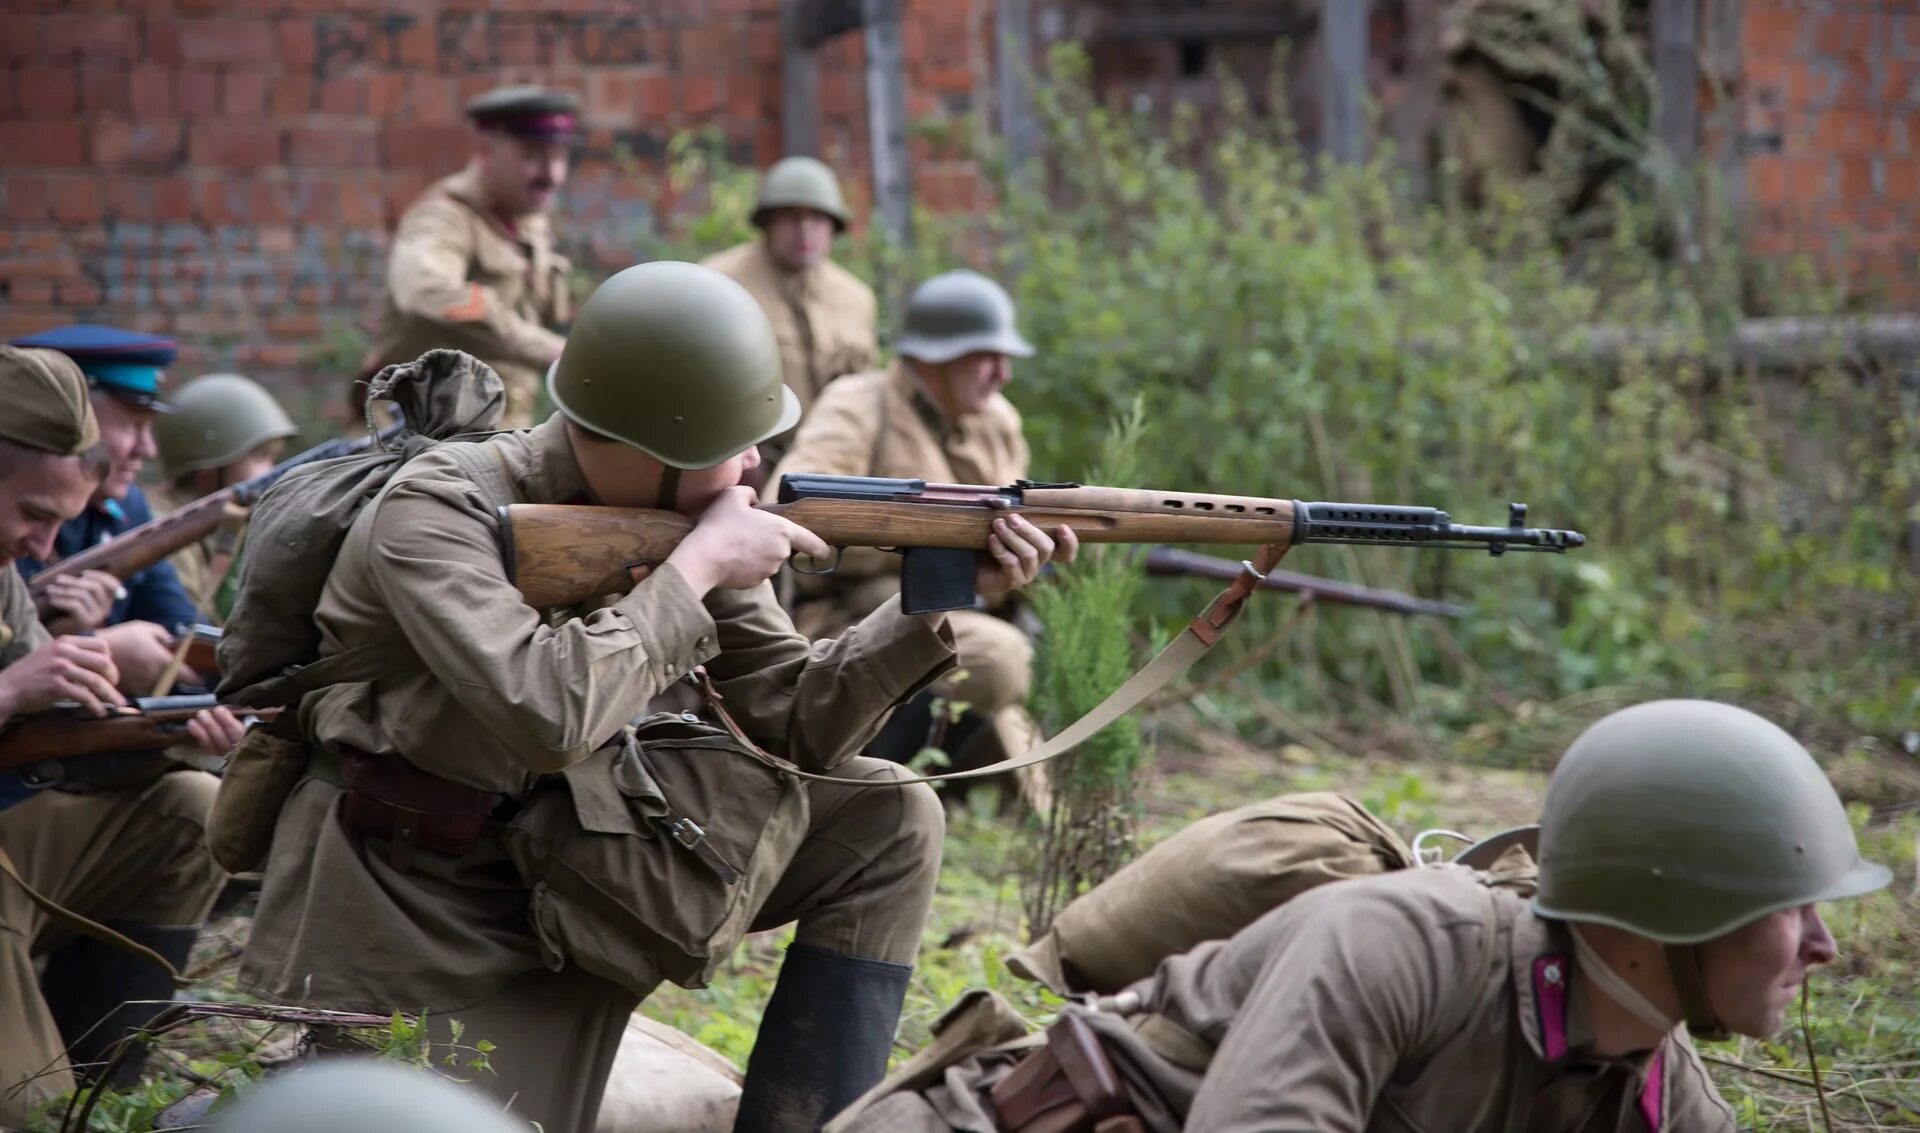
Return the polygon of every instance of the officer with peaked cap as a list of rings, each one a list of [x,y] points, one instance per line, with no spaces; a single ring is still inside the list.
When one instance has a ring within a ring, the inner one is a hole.
[[[221,877],[205,847],[204,824],[216,785],[212,776],[155,760],[136,786],[85,781],[108,756],[64,761],[61,766],[82,779],[42,789],[14,773],[0,773],[0,851],[9,867],[0,881],[0,1129],[23,1126],[31,1109],[75,1087],[74,1067],[98,1062],[120,1037],[144,1024],[155,1010],[132,1002],[171,998],[172,978],[150,961],[87,937],[76,937],[33,900],[26,885],[182,966]],[[84,376],[71,359],[50,349],[0,349],[0,541],[0,726],[68,700],[93,713],[123,702],[114,655],[100,637],[50,636],[40,621],[14,563],[49,554],[63,517],[82,512],[111,468]],[[224,752],[238,738],[239,724],[222,708],[198,714],[187,730],[203,748]],[[125,356],[119,374],[137,384],[152,377]],[[126,1084],[139,1073],[139,1058],[127,1060],[116,1083]]]
[[[832,241],[847,228],[850,216],[834,171],[814,157],[792,156],[773,164],[761,178],[752,219],[761,236],[709,257],[704,264],[740,282],[753,295],[774,326],[780,350],[784,383],[800,398],[803,414],[833,379],[867,369],[877,362],[876,299],[872,289],[831,259]],[[769,467],[777,462],[793,438],[789,431],[761,445]]]
[[[489,363],[507,386],[504,427],[521,428],[531,425],[540,376],[559,355],[564,339],[555,329],[570,322],[569,260],[555,251],[549,211],[567,177],[571,149],[577,139],[578,98],[572,94],[527,85],[499,88],[469,102],[466,111],[475,128],[473,154],[466,168],[434,184],[402,217],[389,255],[386,298],[380,328],[354,388],[354,405],[363,401],[364,380],[388,364],[410,362],[431,348],[456,348]]]
[[[57,557],[72,555],[149,521],[154,516],[145,495],[135,482],[145,462],[157,454],[153,422],[166,411],[163,378],[178,350],[169,338],[105,326],[73,325],[22,338],[15,345],[57,350],[71,358],[86,376],[92,405],[112,465],[85,512],[64,524],[53,546]],[[202,619],[172,565],[162,561],[119,582],[100,571],[54,581],[42,603],[42,617],[55,633],[103,630],[124,678],[144,696],[171,659],[171,634]],[[23,577],[31,578],[50,560],[23,558],[19,564]]]
[[[771,478],[796,472],[914,478],[972,484],[1010,484],[1028,475],[1028,450],[1019,413],[1002,392],[1012,377],[1013,360],[1034,352],[1017,328],[1013,301],[997,283],[973,271],[955,270],[927,279],[909,297],[892,367],[843,378],[825,389]],[[1037,741],[1037,731],[1024,707],[1031,681],[1030,615],[1016,594],[993,609],[958,611],[949,617],[965,678],[942,681],[918,704],[896,714],[871,751],[904,762],[927,744],[933,720],[928,711],[933,694],[969,705],[969,712],[942,733],[941,744],[963,768],[1023,753]],[[900,591],[897,557],[872,549],[848,548],[834,572],[796,579],[795,625],[813,637],[836,634]],[[1035,768],[1020,779],[1030,802],[1042,802],[1042,780]]]

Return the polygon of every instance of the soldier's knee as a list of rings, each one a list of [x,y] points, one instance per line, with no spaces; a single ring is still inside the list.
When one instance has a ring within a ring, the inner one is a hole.
[[[864,788],[863,795],[867,806],[886,811],[887,846],[884,853],[898,857],[931,862],[931,869],[937,870],[945,833],[945,810],[934,789],[928,783],[904,783],[897,786]],[[863,778],[897,780],[912,777],[913,773],[900,765],[875,761],[879,765]]]
[[[141,813],[157,819],[174,819],[204,829],[212,808],[220,781],[211,774],[196,770],[181,770],[165,774],[147,788],[141,801]]]

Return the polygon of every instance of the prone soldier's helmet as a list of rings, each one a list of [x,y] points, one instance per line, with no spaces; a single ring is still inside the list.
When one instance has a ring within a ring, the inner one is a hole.
[[[939,365],[972,352],[986,352],[1029,358],[1035,350],[1020,334],[1016,325],[1014,303],[1001,285],[978,273],[963,269],[940,274],[921,283],[909,297],[896,350],[900,355]]]
[[[552,401],[568,417],[588,430],[627,443],[674,468],[692,469],[712,467],[797,424],[802,409],[797,398],[783,383],[779,350],[771,324],[757,302],[739,283],[711,269],[678,261],[653,261],[622,270],[601,284],[580,308],[560,357],[549,369],[547,384]]]
[[[170,480],[200,469],[217,468],[238,460],[263,442],[295,436],[299,431],[274,397],[258,383],[238,374],[209,374],[189,382],[169,398],[173,412],[155,419],[154,434],[164,475]]]
[[[529,1124],[514,1120],[470,1090],[428,1072],[366,1058],[336,1058],[289,1070],[254,1087],[212,1125],[222,1133],[336,1133],[341,1130],[405,1129],[417,1133],[528,1133]]]
[[[829,167],[815,158],[804,156],[791,156],[777,162],[766,170],[761,179],[751,221],[757,227],[764,227],[766,214],[777,208],[807,208],[824,214],[834,220],[836,231],[844,231],[849,223],[849,215],[838,179]]]
[[[1571,745],[1550,779],[1542,815],[1536,913],[1554,919],[1612,925],[1672,946],[1712,940],[1773,911],[1873,892],[1890,882],[1888,868],[1862,860],[1845,808],[1821,769],[1803,747],[1779,727],[1744,709],[1704,700],[1665,700],[1623,709],[1595,723]]]

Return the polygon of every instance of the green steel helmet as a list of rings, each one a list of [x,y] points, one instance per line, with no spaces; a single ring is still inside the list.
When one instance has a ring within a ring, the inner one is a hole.
[[[900,355],[939,365],[972,352],[987,352],[1029,358],[1035,350],[1017,331],[1013,301],[999,284],[978,273],[964,269],[943,273],[920,284],[909,297],[896,350]]]
[[[802,408],[795,394],[784,386],[776,336],[763,310],[741,284],[709,268],[678,261],[653,261],[624,269],[603,282],[580,308],[560,358],[549,368],[547,386],[554,405],[580,426],[631,445],[671,466],[687,470],[714,466],[797,424]]]
[[[1550,778],[1541,821],[1539,886],[1533,909],[1546,918],[1611,925],[1669,945],[1688,945],[1716,938],[1773,911],[1868,893],[1889,884],[1890,870],[1862,859],[1844,807],[1821,769],[1803,747],[1779,727],[1744,709],[1702,700],[1663,700],[1626,708],[1595,723],[1573,743]]]
[[[174,412],[156,417],[153,430],[164,475],[170,479],[198,470],[221,467],[239,459],[264,442],[295,436],[299,431],[273,396],[259,384],[241,375],[222,373],[196,378],[168,397]]]
[[[804,156],[791,156],[777,162],[766,170],[761,180],[752,219],[755,226],[763,226],[766,212],[780,208],[806,208],[825,214],[833,220],[837,231],[844,231],[849,223],[849,216],[838,179],[829,167],[815,158]]]
[[[337,1133],[344,1130],[405,1130],[409,1133],[531,1133],[531,1123],[504,1115],[499,1105],[469,1089],[425,1071],[373,1059],[340,1057],[320,1060],[270,1078],[246,1092],[211,1127],[221,1133]]]

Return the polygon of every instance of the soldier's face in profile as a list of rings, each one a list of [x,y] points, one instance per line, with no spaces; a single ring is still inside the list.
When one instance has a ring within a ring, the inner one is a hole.
[[[488,198],[499,213],[510,217],[544,212],[550,208],[557,193],[567,180],[569,148],[566,144],[519,137],[495,130],[481,132],[478,159],[480,177]]]
[[[0,570],[19,557],[49,558],[59,526],[66,520],[82,512],[96,487],[81,458],[40,453],[0,440]]]
[[[106,448],[111,462],[110,470],[95,494],[95,500],[118,499],[124,496],[135,481],[145,461],[158,454],[152,430],[155,411],[103,392],[95,392],[90,399],[99,425],[102,445]]]
[[[776,208],[765,216],[765,238],[769,253],[777,264],[786,271],[797,272],[818,263],[829,254],[835,232],[833,219],[823,213],[804,208]]]
[[[1836,945],[1816,906],[1808,905],[1773,912],[1697,948],[1710,1006],[1723,1025],[1732,1032],[1753,1037],[1769,1037],[1778,1032],[1806,974],[1813,967],[1830,962],[1836,955]]]

